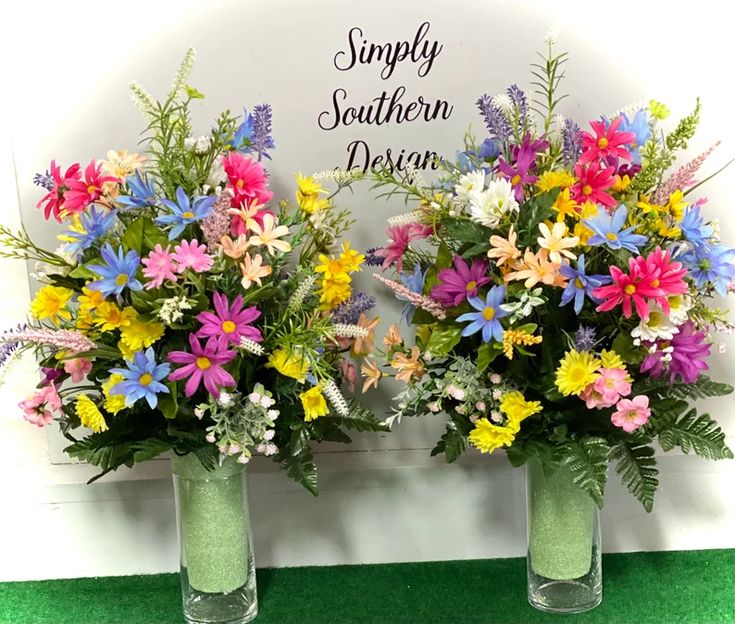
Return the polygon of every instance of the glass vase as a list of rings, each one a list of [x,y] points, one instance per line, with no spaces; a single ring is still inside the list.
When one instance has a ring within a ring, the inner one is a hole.
[[[188,624],[243,624],[252,621],[257,614],[256,580],[247,499],[245,466],[238,463],[234,457],[228,458],[212,471],[208,471],[193,453],[182,456],[173,455],[171,460],[180,550],[180,573],[184,616]]]
[[[590,496],[573,482],[571,471],[565,467],[548,468],[535,458],[528,462],[526,475],[527,497],[527,525],[528,543],[527,566],[528,600],[533,607],[543,611],[558,613],[577,613],[587,611],[599,605],[602,598],[601,540],[599,510]]]

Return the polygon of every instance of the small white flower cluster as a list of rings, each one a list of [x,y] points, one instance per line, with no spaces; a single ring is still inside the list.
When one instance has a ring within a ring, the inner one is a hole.
[[[259,356],[263,355],[265,352],[264,348],[258,343],[250,339],[245,337],[241,337],[239,343],[239,347],[245,351],[254,355]]]
[[[337,323],[331,326],[331,331],[335,337],[352,338],[366,338],[371,332],[365,327],[353,324]]]
[[[501,309],[511,314],[508,321],[512,324],[530,315],[534,307],[542,305],[546,302],[542,297],[542,288],[538,287],[531,291],[521,291],[516,302],[500,304]]]
[[[184,140],[184,145],[185,149],[200,155],[206,153],[210,148],[213,140],[212,136],[204,135],[197,137],[189,137]]]
[[[387,219],[388,225],[391,226],[402,226],[419,223],[421,222],[421,211],[415,210],[410,212],[392,216]]]
[[[349,415],[349,407],[347,402],[334,380],[332,378],[324,385],[323,390],[325,395],[332,406],[339,415],[345,417]]]
[[[407,162],[404,168],[407,181],[411,184],[417,189],[423,189],[428,186],[426,181],[416,166],[412,162]]]
[[[346,170],[338,168],[319,172],[312,175],[313,180],[320,182],[327,181],[342,185],[365,178],[366,173],[358,167],[354,167],[354,168]]]
[[[183,311],[191,309],[191,305],[184,294],[180,296],[165,299],[161,305],[158,315],[159,318],[163,324],[169,326],[181,320],[184,315]]]
[[[317,275],[312,273],[303,279],[290,298],[288,304],[288,310],[297,310],[301,308],[305,299],[310,295],[316,283]]]

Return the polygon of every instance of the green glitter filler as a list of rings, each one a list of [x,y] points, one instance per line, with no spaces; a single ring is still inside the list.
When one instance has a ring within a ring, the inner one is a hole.
[[[530,564],[536,574],[553,580],[568,580],[582,577],[591,570],[596,507],[590,496],[573,482],[571,473],[566,467],[557,467],[551,472],[544,469],[540,461],[533,459],[528,463],[528,528]]]
[[[190,586],[199,592],[214,593],[229,593],[243,586],[248,581],[250,546],[246,493],[244,485],[244,466],[238,463],[234,457],[228,459],[213,471],[207,471],[194,453],[183,456],[172,455],[171,463],[178,500],[178,518],[181,548],[181,563],[186,572]]]

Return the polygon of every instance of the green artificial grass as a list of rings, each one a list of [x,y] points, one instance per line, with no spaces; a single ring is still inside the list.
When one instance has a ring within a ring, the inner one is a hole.
[[[613,554],[604,556],[604,598],[601,606],[585,614],[560,616],[540,613],[526,603],[525,559],[517,559],[275,569],[257,570],[260,613],[255,624],[442,624],[447,623],[527,624],[568,621],[577,624],[732,624],[735,620],[733,577],[735,550],[710,550],[704,551]],[[181,624],[179,581],[176,574],[9,583],[0,583],[0,624]]]

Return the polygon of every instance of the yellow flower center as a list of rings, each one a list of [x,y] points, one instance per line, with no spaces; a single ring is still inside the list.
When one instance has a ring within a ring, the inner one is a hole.
[[[153,380],[152,374],[147,373],[142,374],[139,379],[139,384],[143,386],[148,386]]]
[[[660,280],[656,279],[655,279],[651,281],[651,286],[654,288],[658,288],[660,285]]]
[[[485,307],[483,311],[483,317],[486,321],[490,321],[494,319],[495,315],[495,311],[493,307]]]
[[[239,189],[242,189],[244,185],[244,180],[240,179],[238,179],[235,186]]]
[[[186,211],[181,214],[182,218],[190,219],[194,217],[194,213],[191,211]]]
[[[588,185],[584,185],[582,189],[582,193],[586,196],[588,196],[592,194],[592,189],[591,185],[587,184]]]
[[[609,232],[606,234],[606,238],[611,241],[615,241],[618,240],[618,235],[613,232]]]
[[[584,379],[587,374],[587,372],[585,368],[578,366],[569,369],[568,376],[571,381],[575,383],[579,383],[583,379]]]
[[[92,195],[96,193],[98,189],[97,187],[93,185],[89,185],[87,188],[87,190],[88,194]]]
[[[206,357],[201,356],[196,359],[196,366],[201,370],[206,370],[210,368],[211,366],[211,361]]]
[[[521,176],[517,174],[511,179],[512,186],[513,185],[518,185],[521,181]]]
[[[227,334],[231,334],[235,331],[237,327],[235,323],[231,320],[227,320],[222,323],[221,327],[223,331]]]
[[[473,280],[472,280],[466,284],[466,291],[469,292],[475,290],[477,287],[477,282]]]
[[[628,295],[632,295],[636,292],[636,288],[634,284],[629,284],[624,287],[624,292]]]
[[[575,280],[575,286],[579,289],[585,288],[584,287],[584,285],[579,277],[578,276]]]
[[[603,149],[607,147],[608,145],[608,139],[605,137],[601,137],[600,139],[599,137],[597,144],[599,148]]]
[[[122,273],[116,277],[115,282],[117,286],[123,286],[128,283],[129,278],[130,277],[126,274]]]

